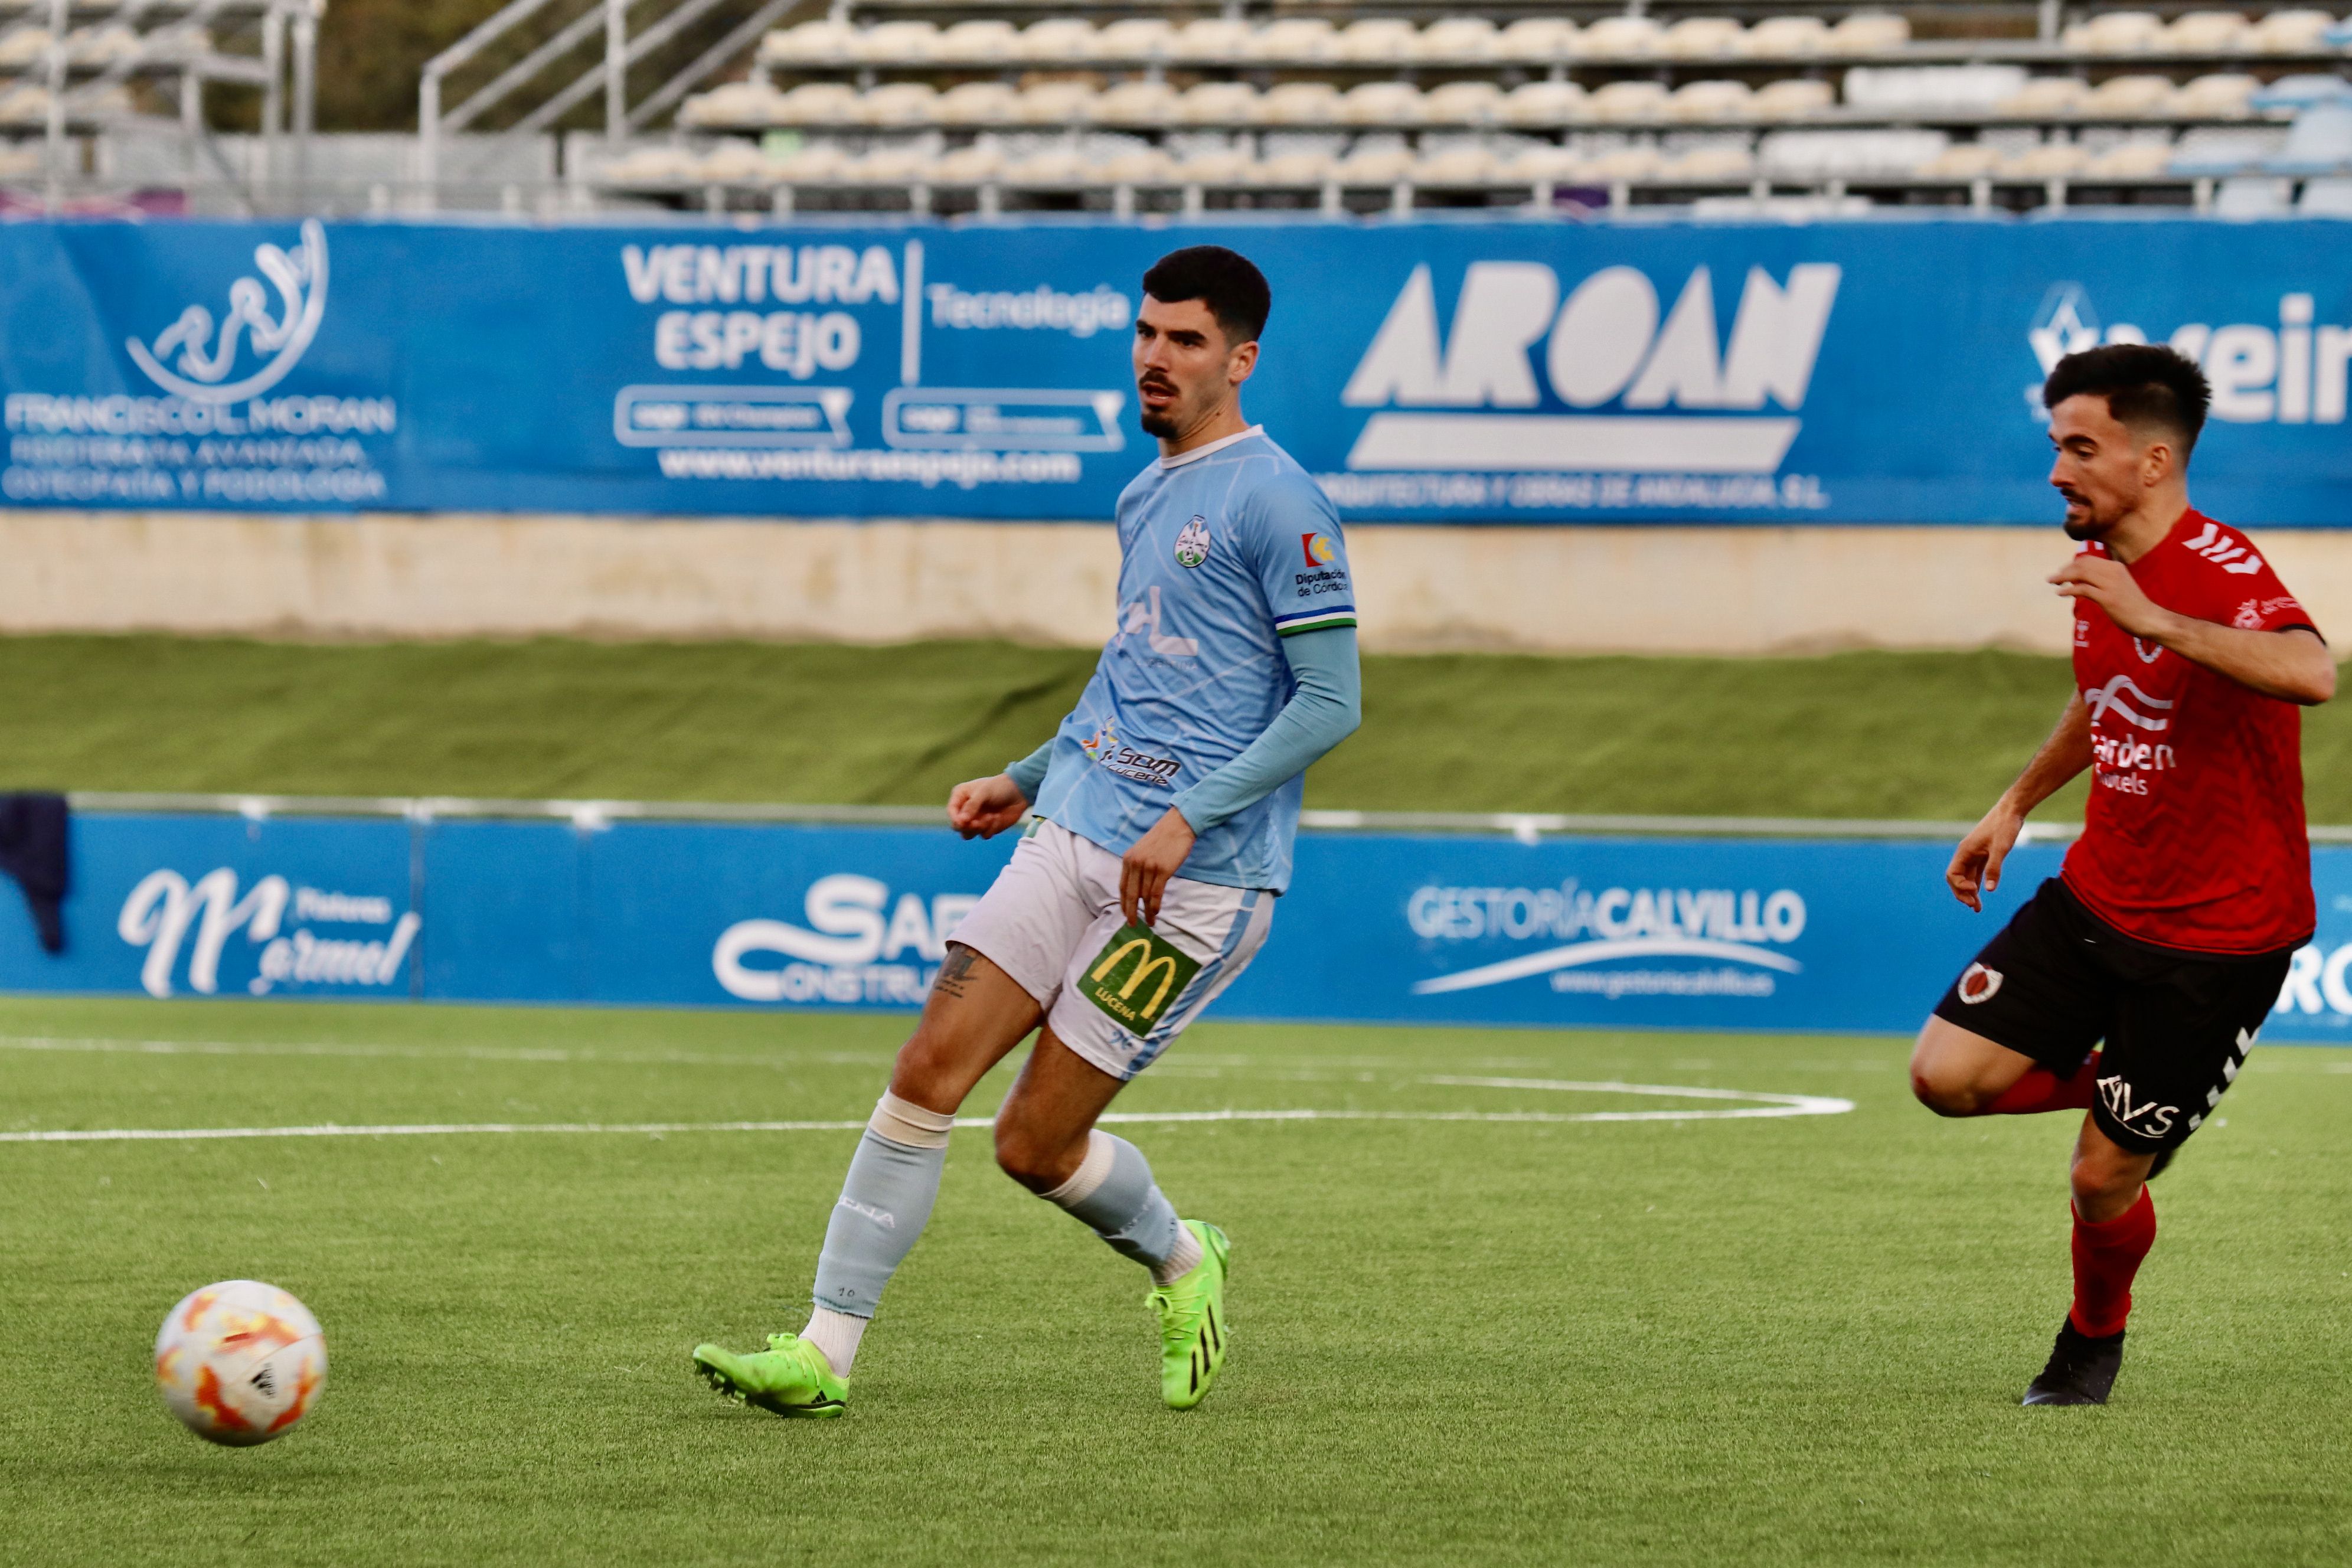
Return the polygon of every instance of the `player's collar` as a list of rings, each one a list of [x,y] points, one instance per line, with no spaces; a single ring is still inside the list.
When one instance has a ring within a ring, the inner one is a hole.
[[[1171,457],[1163,456],[1158,461],[1163,470],[1185,465],[1263,433],[1263,425],[1254,425],[1244,431]]]

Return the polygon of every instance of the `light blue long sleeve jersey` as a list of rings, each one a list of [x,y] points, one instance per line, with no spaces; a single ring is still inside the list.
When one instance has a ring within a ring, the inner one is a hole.
[[[1198,836],[1180,875],[1210,883],[1280,891],[1287,888],[1306,767],[1356,728],[1360,710],[1353,596],[1343,534],[1334,507],[1308,474],[1256,426],[1247,432],[1153,464],[1122,492],[1116,513],[1121,550],[1118,626],[1082,698],[1051,742],[1009,770],[1044,816],[1118,855],[1131,847],[1172,805]]]

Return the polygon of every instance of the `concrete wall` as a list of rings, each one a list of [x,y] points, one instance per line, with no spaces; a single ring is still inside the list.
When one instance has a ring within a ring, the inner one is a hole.
[[[974,636],[1092,645],[1110,630],[1118,554],[1109,529],[1095,525],[593,519],[492,514],[299,516],[0,510],[0,632],[146,630],[314,637],[595,637],[862,641]],[[1381,649],[1767,653],[1860,647],[2065,648],[2068,616],[2042,580],[2071,551],[2057,529],[1678,527],[1482,528],[1363,524],[1350,530],[1367,646]],[[2352,635],[2352,532],[2273,532],[2259,542],[2324,626]]]

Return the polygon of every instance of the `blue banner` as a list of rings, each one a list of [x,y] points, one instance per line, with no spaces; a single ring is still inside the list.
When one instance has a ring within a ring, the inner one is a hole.
[[[913,1011],[924,996],[959,923],[1011,853],[1013,839],[968,844],[944,829],[628,821],[582,827],[562,822],[84,815],[74,822],[65,952],[43,953],[26,911],[0,906],[0,992]],[[1949,846],[1924,841],[1422,836],[1308,833],[1265,948],[1214,1009],[1223,1018],[1736,1030],[1913,1031],[1965,962],[2060,860],[2056,846],[2022,846],[1982,916],[1960,909],[1941,883]],[[2352,847],[2315,852],[2321,931],[2294,959],[2268,1038],[2352,1042]]]
[[[1246,408],[1321,479],[1349,520],[2042,522],[2055,520],[2037,385],[2059,355],[2102,341],[2167,341],[2197,357],[2214,384],[2213,422],[2196,457],[2200,504],[2249,526],[2351,522],[2352,244],[2338,222],[1886,220],[1793,226],[1487,221],[1150,226],[1030,223],[524,227],[373,222],[12,224],[0,227],[0,399],[8,443],[0,501],[19,506],[467,510],[1102,520],[1154,447],[1137,427],[1127,345],[1144,268],[1180,243],[1230,243],[1264,267],[1276,302]]]

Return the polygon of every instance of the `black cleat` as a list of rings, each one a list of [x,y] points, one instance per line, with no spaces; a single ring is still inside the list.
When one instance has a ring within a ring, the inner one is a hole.
[[[2029,1387],[2021,1403],[2025,1405],[2075,1405],[2105,1404],[2120,1367],[2125,1331],[2096,1339],[2084,1334],[2075,1328],[2070,1319],[2061,1325],[2048,1364]]]

